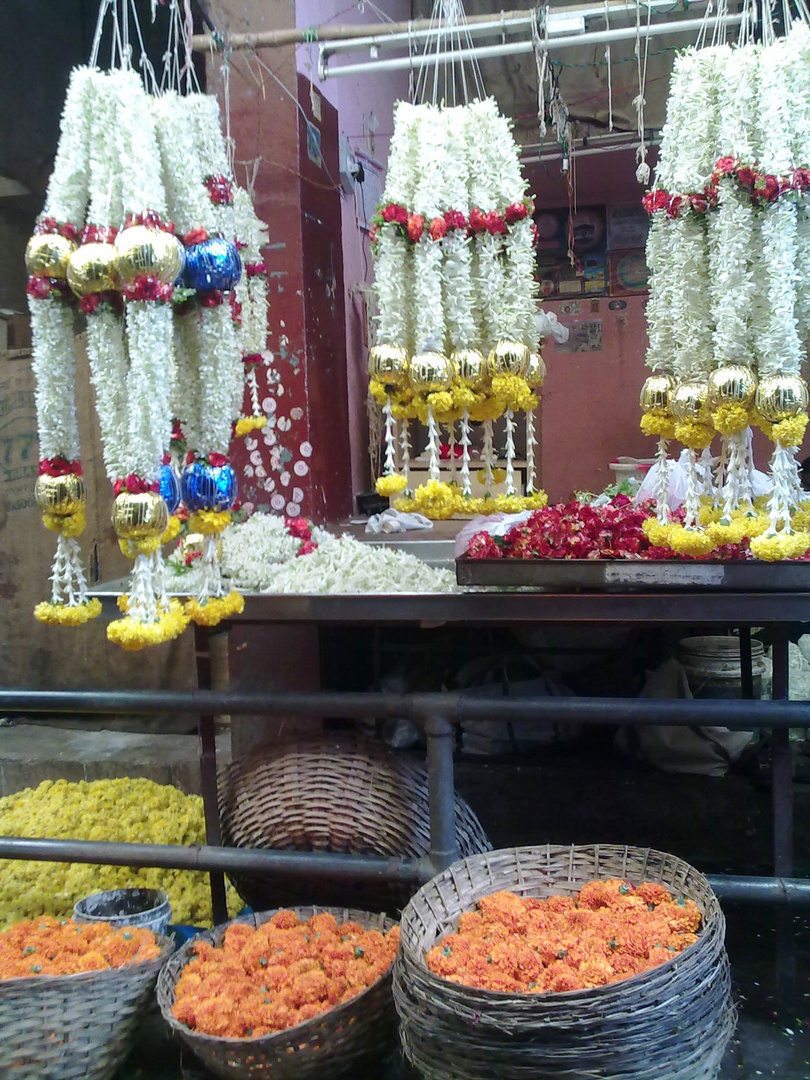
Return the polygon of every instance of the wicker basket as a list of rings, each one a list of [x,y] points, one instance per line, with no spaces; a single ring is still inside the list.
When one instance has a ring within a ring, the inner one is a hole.
[[[44,976],[0,980],[0,1076],[7,1080],[111,1080],[130,1050],[139,1020],[149,1004],[158,973],[173,949],[171,939],[160,936],[161,954],[159,959],[120,968],[65,976]]]
[[[372,740],[343,735],[274,743],[259,750],[250,759],[226,765],[219,772],[219,803],[224,843],[230,846],[290,850],[343,852],[421,858],[430,852],[430,829],[426,770]],[[411,887],[381,882],[342,883],[309,875],[281,880],[245,874],[231,877],[242,899],[256,911],[295,904],[347,904],[371,911],[400,910],[411,896]],[[456,837],[461,857],[491,850],[491,846],[475,814],[461,798],[456,797]]]
[[[644,849],[608,846],[546,847],[499,850],[458,862],[428,883],[412,898],[402,915],[402,946],[395,966],[394,991],[406,1056],[428,1080],[519,1080],[607,1078],[611,1080],[714,1080],[736,1021],[730,994],[730,975],[724,947],[725,919],[707,880],[687,863],[667,854]],[[459,916],[485,895],[504,889],[526,896],[546,897],[553,894],[574,894],[590,879],[620,877],[637,884],[645,880],[661,882],[675,894],[693,899],[702,911],[702,928],[697,942],[672,959],[646,973],[595,990],[526,995],[498,993],[458,985],[429,972],[424,955],[444,935],[457,929]]]
[[[222,1038],[195,1032],[179,1022],[172,1013],[176,985],[184,966],[192,958],[194,945],[201,940],[220,944],[229,923],[194,938],[174,955],[161,973],[157,990],[158,1003],[165,1020],[207,1068],[217,1076],[233,1080],[272,1076],[276,1080],[328,1080],[351,1072],[366,1060],[380,1059],[389,1051],[396,1032],[396,1015],[391,990],[392,975],[390,971],[357,997],[296,1027],[270,1035],[251,1039]],[[381,914],[336,908],[299,907],[294,909],[302,921],[321,912],[331,912],[339,922],[353,921],[368,929],[386,931],[396,924]],[[273,911],[238,918],[232,921],[258,927],[271,918]]]

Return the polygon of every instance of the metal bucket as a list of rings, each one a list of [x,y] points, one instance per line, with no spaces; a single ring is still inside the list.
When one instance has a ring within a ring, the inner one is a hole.
[[[106,891],[94,894],[77,902],[74,907],[74,920],[81,923],[94,923],[105,922],[115,926],[129,926],[149,929],[159,934],[164,934],[171,920],[172,913],[170,901],[166,893],[158,890],[133,888]]]

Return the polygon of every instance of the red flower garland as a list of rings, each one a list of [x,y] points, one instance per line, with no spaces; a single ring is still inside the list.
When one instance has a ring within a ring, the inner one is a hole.
[[[267,268],[265,262],[263,260],[244,264],[245,273],[247,277],[251,277],[263,275],[267,276]]]
[[[53,217],[48,216],[39,218],[34,230],[35,234],[58,234],[71,241],[77,241],[79,234],[77,227],[70,223],[60,223]]]
[[[222,175],[212,175],[205,178],[203,182],[208,191],[211,202],[218,205],[231,205],[234,200],[232,185],[230,180],[226,177]]]
[[[135,494],[141,494],[149,492],[158,493],[160,489],[158,481],[150,482],[134,473],[130,473],[124,478],[119,478],[114,482],[113,487],[114,493],[116,497],[124,492]]]
[[[102,226],[87,224],[83,230],[81,236],[81,244],[94,243],[113,243],[118,235],[118,230],[112,226]]]
[[[40,459],[38,466],[38,475],[48,475],[53,477],[74,474],[72,475],[83,476],[83,469],[80,460],[69,461],[63,457],[58,456],[50,459],[46,458]]]
[[[161,282],[155,278],[145,276],[137,278],[133,283],[122,286],[122,294],[129,301],[148,301],[168,303],[172,301],[174,290],[172,285]]]
[[[164,222],[160,215],[156,212],[151,210],[147,210],[136,214],[127,214],[125,221],[124,228],[139,225],[167,232],[173,235],[175,232],[175,227],[173,223]]]

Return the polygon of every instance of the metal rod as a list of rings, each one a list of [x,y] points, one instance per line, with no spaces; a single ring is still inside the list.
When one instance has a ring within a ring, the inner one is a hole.
[[[198,716],[199,763],[207,845],[220,846],[222,841],[218,806],[215,717],[211,711]],[[212,674],[209,631],[205,626],[194,625],[194,636],[198,687],[204,690],[212,690]],[[211,872],[210,885],[214,924],[219,925],[228,919],[225,880],[222,872]]]
[[[531,53],[535,50],[535,42],[528,37],[526,40],[445,52],[383,59],[334,67],[329,66],[327,57],[322,57],[319,66],[319,76],[322,81],[331,77],[353,76],[383,71],[410,70],[433,64],[453,63]],[[550,38],[542,45],[549,51],[632,39],[696,32],[705,27],[709,28],[722,24],[728,26],[739,25],[746,16],[739,14],[642,26],[590,32],[566,37]]]
[[[710,885],[722,902],[749,902],[788,905],[810,905],[810,880],[778,877],[770,878],[729,875],[707,875]]]
[[[458,849],[456,835],[453,753],[454,727],[444,716],[428,718],[425,724],[427,747],[428,789],[431,845],[431,859],[436,873],[458,859]]]
[[[181,714],[283,715],[357,719],[406,717],[421,723],[430,716],[445,715],[451,723],[485,719],[518,722],[528,720],[605,725],[625,723],[643,726],[667,726],[720,725],[734,729],[810,727],[810,703],[795,701],[757,701],[697,699],[691,700],[557,697],[521,699],[502,697],[487,699],[461,693],[424,693],[418,694],[322,692],[148,691],[73,691],[65,692],[0,689],[0,711],[4,714],[138,714],[166,711]]]
[[[198,845],[187,846],[0,837],[0,859],[15,859],[138,867],[152,867],[214,872],[248,872],[260,874],[326,876],[342,879],[385,880],[419,883],[430,876],[430,866],[414,859],[347,854],[246,849]]]

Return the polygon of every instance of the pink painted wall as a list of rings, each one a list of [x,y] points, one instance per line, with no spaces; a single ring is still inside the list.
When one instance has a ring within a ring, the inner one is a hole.
[[[368,379],[364,305],[357,285],[374,280],[368,235],[357,226],[354,195],[341,192],[344,296],[346,319],[347,378],[352,494],[368,489],[370,482],[366,404]],[[406,72],[378,73],[372,75],[318,80],[318,46],[300,45],[295,51],[298,71],[305,74],[338,111],[339,132],[345,135],[352,150],[362,150],[385,166],[393,127],[393,107],[396,100],[408,96],[408,76]],[[345,0],[296,0],[296,26],[303,27],[326,24],[375,23],[381,20],[369,5],[362,13],[358,5],[347,9]],[[411,5],[405,0],[381,0],[376,6],[395,21],[411,18]],[[357,62],[363,58],[363,53],[347,54],[345,62]]]

